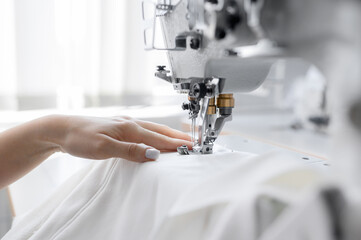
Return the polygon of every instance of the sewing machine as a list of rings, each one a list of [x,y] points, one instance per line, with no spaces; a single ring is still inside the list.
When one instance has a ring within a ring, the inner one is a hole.
[[[226,122],[232,120],[232,109],[234,105],[233,93],[252,91],[259,87],[266,78],[272,65],[277,60],[271,56],[282,52],[277,45],[266,39],[265,33],[260,24],[260,12],[263,1],[244,1],[231,1],[160,1],[156,3],[149,1],[143,1],[143,18],[146,23],[146,27],[144,31],[144,40],[147,49],[167,50],[170,62],[172,73],[163,66],[158,66],[156,76],[172,84],[175,90],[188,95],[189,102],[183,103],[182,108],[189,111],[189,117],[192,121],[192,132],[193,150],[189,151],[186,146],[178,147],[179,154],[200,153],[207,154],[212,153],[214,143]],[[163,31],[165,47],[156,46],[156,31],[158,18]],[[255,58],[258,56],[268,56],[265,58]],[[244,57],[251,58],[245,61]],[[195,136],[198,131],[198,138]]]
[[[171,0],[153,1],[143,1],[143,18],[145,23],[144,38],[146,49],[163,50],[167,51],[170,67],[170,71],[164,66],[158,66],[156,76],[172,84],[175,90],[188,96],[189,102],[182,104],[183,109],[187,110],[192,123],[193,150],[189,151],[184,146],[177,149],[181,154],[196,153],[212,153],[213,144],[219,135],[225,123],[232,119],[232,109],[234,105],[233,93],[250,92],[262,85],[274,63],[280,59],[291,58],[298,58],[315,65],[326,75],[330,75],[333,67],[324,55],[336,52],[332,44],[338,41],[347,44],[346,40],[340,38],[340,30],[342,26],[337,27],[340,22],[335,17],[334,24],[324,20],[330,15],[336,15],[344,4],[329,4],[327,0],[311,1],[307,0],[302,2],[294,0],[287,1],[243,0],[209,0],[199,1]],[[160,47],[159,40],[163,40],[164,44]],[[163,35],[163,39],[159,39],[160,31]]]
[[[167,50],[170,66],[170,71],[164,66],[158,66],[156,76],[172,84],[175,90],[180,93],[187,94],[189,102],[183,103],[182,108],[189,111],[189,117],[192,122],[191,126],[193,146],[193,150],[189,151],[184,145],[178,148],[179,154],[200,153],[212,153],[214,143],[226,122],[232,120],[232,109],[235,103],[233,93],[250,92],[260,87],[269,74],[272,67],[279,60],[295,56],[294,51],[301,52],[298,45],[290,47],[286,44],[291,41],[288,36],[306,38],[314,33],[304,24],[299,24],[298,18],[299,14],[291,18],[287,15],[295,8],[296,2],[287,3],[282,1],[271,4],[267,1],[225,1],[143,1],[143,18],[145,23],[144,38],[146,49]],[[279,22],[272,16],[274,12],[285,14],[281,17],[292,19],[288,24],[301,30],[299,34],[295,36]],[[159,39],[160,29],[163,34],[163,39]],[[160,47],[159,40],[163,40],[164,44]],[[316,52],[312,58],[318,59]],[[320,10],[321,5],[316,10]]]

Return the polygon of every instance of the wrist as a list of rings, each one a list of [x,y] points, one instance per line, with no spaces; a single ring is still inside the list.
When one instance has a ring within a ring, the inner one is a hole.
[[[63,152],[62,146],[63,146],[67,134],[68,124],[68,117],[63,115],[50,115],[45,117],[38,119],[40,127],[39,128],[39,137],[40,141],[45,142],[50,147],[51,147],[54,152]]]

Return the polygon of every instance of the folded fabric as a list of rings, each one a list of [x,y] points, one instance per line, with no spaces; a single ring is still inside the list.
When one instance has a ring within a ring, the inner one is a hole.
[[[159,240],[178,239],[196,240],[203,239],[257,239],[265,229],[259,230],[255,213],[254,205],[260,193],[260,186],[266,186],[266,189],[278,182],[278,177],[292,170],[299,171],[300,165],[279,154],[269,154],[258,156],[246,153],[227,151],[223,149],[209,155],[196,155],[182,156],[175,153],[161,154],[159,161],[140,164],[120,159],[112,159],[95,163],[77,174],[70,179],[46,202],[26,215],[21,217],[3,239],[124,239],[155,239]],[[300,187],[296,188],[291,188],[284,195],[284,202],[291,202],[302,192]]]

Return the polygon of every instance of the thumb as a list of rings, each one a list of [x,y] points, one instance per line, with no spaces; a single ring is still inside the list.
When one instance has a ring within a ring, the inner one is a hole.
[[[137,162],[141,162],[152,161],[157,160],[160,154],[160,151],[144,144],[140,144],[124,142],[118,141],[114,139],[111,138],[109,147],[110,152],[113,156],[114,157],[120,157],[130,161]]]

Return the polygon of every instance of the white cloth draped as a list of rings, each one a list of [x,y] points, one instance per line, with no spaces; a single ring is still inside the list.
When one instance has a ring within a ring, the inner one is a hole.
[[[251,154],[221,150],[211,155],[199,155],[181,156],[176,153],[163,153],[158,161],[141,164],[131,162],[120,159],[111,159],[107,161],[98,162],[81,171],[66,182],[49,200],[16,221],[3,240],[24,239],[161,239],[257,239],[257,233],[253,205],[255,198],[259,193],[256,186],[264,185],[267,180],[275,176],[299,167],[295,162],[276,155],[269,155],[256,157]],[[292,201],[286,197],[285,201]]]

